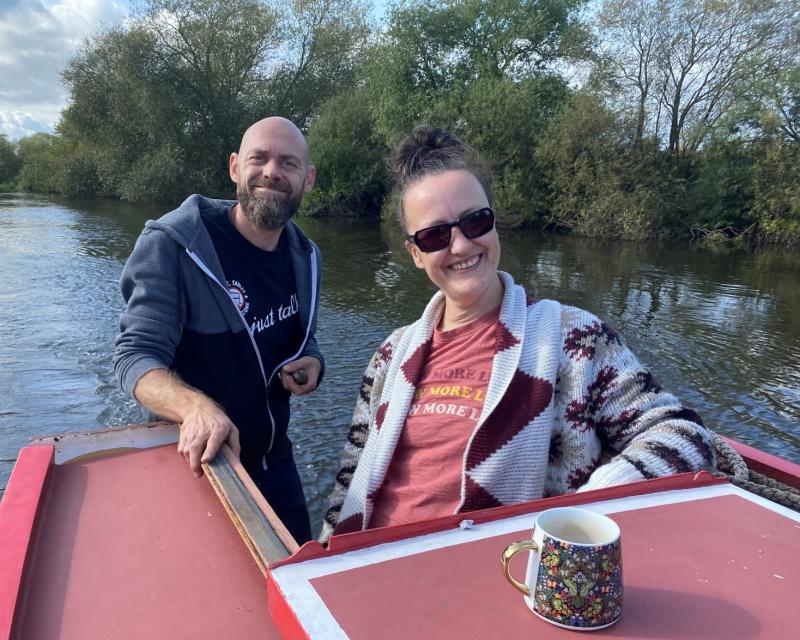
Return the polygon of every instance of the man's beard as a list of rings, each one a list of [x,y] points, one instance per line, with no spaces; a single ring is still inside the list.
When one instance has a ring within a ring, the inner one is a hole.
[[[299,208],[302,196],[302,191],[295,195],[290,193],[269,191],[262,194],[257,194],[241,184],[237,189],[237,197],[240,207],[248,221],[257,229],[274,231],[283,227]]]

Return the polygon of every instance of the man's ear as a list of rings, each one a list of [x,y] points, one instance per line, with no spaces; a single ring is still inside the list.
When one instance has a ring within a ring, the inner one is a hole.
[[[232,152],[229,158],[229,174],[232,181],[238,185],[239,181],[238,168],[238,153]]]
[[[424,265],[421,259],[421,253],[418,247],[413,243],[407,240],[406,240],[404,244],[407,250],[413,259],[414,263],[417,268],[424,269]]]
[[[312,189],[315,182],[316,174],[316,170],[314,165],[310,164],[307,167],[305,183],[303,189],[304,192],[310,192]]]

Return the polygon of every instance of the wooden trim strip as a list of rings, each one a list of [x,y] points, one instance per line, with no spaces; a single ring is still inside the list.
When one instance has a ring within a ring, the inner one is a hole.
[[[228,445],[224,444],[220,452],[211,463],[202,465],[205,473],[236,528],[262,572],[267,574],[267,564],[286,558],[300,548],[269,505]]]
[[[11,640],[16,610],[20,599],[25,569],[30,555],[33,536],[45,492],[45,487],[53,465],[54,451],[53,446],[28,446],[21,450],[13,469],[0,506],[0,583],[0,640]]]

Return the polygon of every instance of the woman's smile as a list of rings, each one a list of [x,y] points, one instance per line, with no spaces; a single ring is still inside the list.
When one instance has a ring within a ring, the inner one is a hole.
[[[456,271],[463,271],[475,266],[482,258],[482,254],[478,254],[466,260],[455,263],[448,266],[447,268]]]

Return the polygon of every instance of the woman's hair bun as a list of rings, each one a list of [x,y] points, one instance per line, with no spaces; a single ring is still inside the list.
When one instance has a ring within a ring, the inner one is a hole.
[[[414,128],[410,135],[401,140],[387,159],[388,168],[394,178],[397,203],[397,217],[402,230],[406,229],[403,197],[406,190],[415,182],[427,176],[454,170],[464,170],[470,172],[479,182],[483,188],[490,206],[492,202],[492,178],[487,166],[476,151],[464,143],[454,134],[443,128],[427,125],[421,125]]]
[[[389,167],[401,189],[410,182],[425,175],[445,171],[465,168],[467,151],[463,142],[452,133],[442,128],[425,125],[415,127],[412,133],[399,143],[389,158]]]

